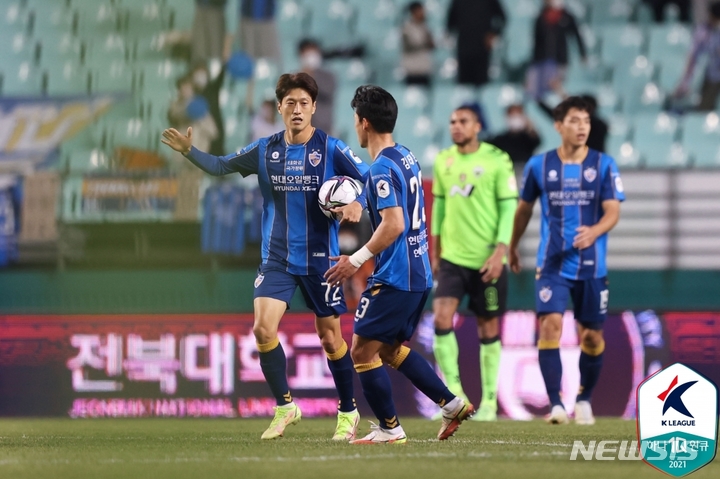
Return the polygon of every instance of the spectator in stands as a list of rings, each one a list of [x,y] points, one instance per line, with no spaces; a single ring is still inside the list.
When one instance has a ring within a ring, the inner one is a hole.
[[[529,118],[525,115],[523,104],[515,104],[507,107],[506,112],[506,120],[507,130],[485,141],[496,146],[500,149],[508,153],[512,160],[513,164],[523,166],[534,153],[536,149],[541,143],[540,137]]]
[[[195,0],[195,13],[192,27],[191,40],[191,63],[206,62],[211,59],[223,57],[225,42],[226,21],[225,20],[225,9],[227,0]]]
[[[571,35],[576,38],[583,62],[586,58],[586,48],[578,29],[577,23],[573,15],[565,9],[563,0],[545,0],[545,5],[539,14],[535,22],[534,33],[534,45],[532,63],[527,73],[526,84],[528,95],[532,98],[538,100],[552,90],[554,84],[563,83],[565,72],[568,62],[568,44],[567,37]]]
[[[298,45],[298,51],[301,69],[304,72],[312,76],[316,81],[319,90],[316,102],[316,111],[313,117],[313,124],[321,130],[331,135],[333,134],[333,123],[334,101],[336,90],[336,79],[334,73],[328,70],[322,68],[323,57],[323,53],[318,42],[311,39],[302,39]]]
[[[252,119],[251,125],[252,133],[252,141],[255,141],[261,138],[272,136],[274,134],[285,129],[284,123],[278,114],[276,101],[272,100],[264,100],[258,112],[256,112]]]
[[[720,2],[715,2],[710,5],[709,10],[710,21],[704,25],[700,25],[696,30],[691,51],[683,77],[675,93],[679,97],[686,96],[690,89],[693,75],[700,56],[707,55],[708,60],[701,89],[701,98],[697,109],[701,111],[711,111],[715,109],[720,91]]]
[[[194,142],[208,148],[218,136],[218,128],[210,113],[209,105],[206,99],[196,93],[192,75],[189,74],[178,79],[176,83],[177,91],[177,96],[170,104],[168,111],[168,120],[173,127],[183,131],[192,125],[194,136]],[[173,152],[172,159],[179,167],[185,167],[189,163],[179,154]]]
[[[186,109],[189,103],[195,95],[195,93],[192,79],[188,74],[176,80],[177,97],[170,103],[168,113],[168,119],[171,126],[181,131],[186,130],[189,125],[190,121],[187,116]]]
[[[691,0],[643,0],[652,10],[654,18],[657,23],[662,23],[664,20],[665,7],[671,4],[677,5],[680,13],[679,18],[681,22],[690,22],[690,14]]]
[[[496,38],[502,33],[506,18],[504,10],[498,0],[453,0],[450,6],[447,17],[447,31],[457,33],[458,83],[476,86],[481,86],[489,81],[489,68],[491,52]]]
[[[240,44],[241,49],[255,59],[262,58],[267,58],[279,65],[281,63],[279,41],[275,20],[276,0],[240,0],[240,22],[239,26]]]
[[[205,62],[202,62],[195,65],[190,74],[193,82],[193,86],[196,94],[202,97],[207,101],[210,115],[213,119],[217,129],[217,134],[209,149],[212,154],[222,154],[225,152],[224,139],[224,123],[219,102],[219,94],[223,84],[225,72],[225,66],[223,66],[217,77],[211,78],[210,72]]]
[[[431,77],[433,70],[433,51],[435,47],[432,34],[426,22],[425,9],[421,2],[413,1],[408,7],[410,17],[402,27],[402,45],[403,49],[402,66],[405,72],[405,81],[408,85],[413,84],[429,86],[431,82]]]

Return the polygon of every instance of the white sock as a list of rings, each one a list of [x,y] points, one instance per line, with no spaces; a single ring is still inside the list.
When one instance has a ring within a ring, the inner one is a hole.
[[[442,408],[443,412],[447,412],[448,413],[452,412],[462,404],[463,404],[463,399],[459,397],[456,396],[453,400],[448,403]]]
[[[357,414],[359,410],[355,409],[349,412],[344,412],[338,411],[338,415],[342,413],[343,414]]]
[[[290,403],[278,406],[276,407],[280,408],[289,409],[295,407],[295,406],[294,402],[290,402]]]

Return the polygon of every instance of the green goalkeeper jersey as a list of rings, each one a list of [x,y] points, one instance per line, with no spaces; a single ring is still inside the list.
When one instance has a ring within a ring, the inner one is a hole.
[[[456,145],[442,151],[437,155],[434,166],[433,194],[438,207],[433,209],[431,230],[433,236],[441,236],[441,258],[458,265],[478,270],[492,254],[498,242],[509,244],[518,190],[512,163],[507,153],[490,144],[480,143],[479,149],[475,153],[461,154]]]

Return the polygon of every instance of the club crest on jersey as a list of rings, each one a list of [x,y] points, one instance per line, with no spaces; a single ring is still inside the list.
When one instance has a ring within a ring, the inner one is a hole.
[[[556,170],[550,170],[548,173],[548,181],[557,181],[558,179],[558,174]]]
[[[264,279],[264,275],[263,274],[259,274],[256,278],[254,282],[254,287],[257,288],[260,286]]]
[[[272,162],[272,160],[276,160],[273,162],[276,162],[279,158],[280,155],[278,151],[273,151],[271,154]]]
[[[591,183],[596,179],[597,175],[597,171],[594,167],[590,167],[586,169],[585,169],[583,173],[584,178],[587,182]]]
[[[540,289],[539,296],[540,300],[544,303],[546,303],[551,299],[552,295],[552,291],[550,287],[546,286]]]
[[[484,170],[483,168],[478,166],[473,171],[473,172],[476,177],[480,177],[484,172]]]
[[[322,154],[317,151],[318,150],[314,150],[308,155],[308,159],[311,165],[314,167],[318,165],[322,159]]]

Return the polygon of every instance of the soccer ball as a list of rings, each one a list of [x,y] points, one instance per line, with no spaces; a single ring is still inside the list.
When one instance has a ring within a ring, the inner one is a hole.
[[[340,219],[337,215],[329,210],[337,207],[351,204],[362,192],[362,184],[358,181],[352,178],[345,176],[334,176],[323,183],[318,192],[318,201],[321,211],[329,218],[335,220]]]

